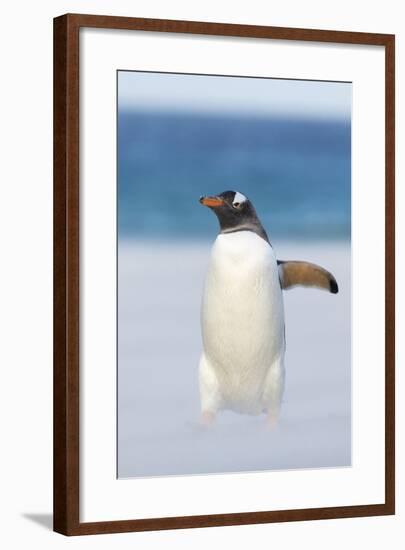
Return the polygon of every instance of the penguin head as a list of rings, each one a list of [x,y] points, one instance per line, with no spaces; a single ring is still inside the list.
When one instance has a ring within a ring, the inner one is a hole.
[[[267,235],[262,226],[251,201],[244,195],[240,192],[236,191],[226,191],[214,196],[201,196],[199,200],[201,204],[211,209],[216,215],[220,225],[221,233],[233,232],[243,230],[249,230],[253,231],[268,241]]]

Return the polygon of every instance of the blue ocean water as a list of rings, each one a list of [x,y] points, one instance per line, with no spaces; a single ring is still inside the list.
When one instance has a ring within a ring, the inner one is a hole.
[[[119,238],[211,238],[216,234],[217,226],[209,212],[198,203],[199,195],[215,194],[228,189],[239,190],[251,199],[270,237],[294,239],[350,239],[351,217],[351,127],[349,121],[226,116],[190,113],[141,112],[120,110],[118,114],[118,220]]]

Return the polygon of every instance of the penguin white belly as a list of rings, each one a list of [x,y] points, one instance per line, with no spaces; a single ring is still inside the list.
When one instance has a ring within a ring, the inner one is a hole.
[[[203,410],[229,409],[248,414],[259,414],[273,405],[268,401],[281,399],[284,376],[284,317],[282,291],[280,286],[277,263],[272,247],[263,239],[250,230],[219,235],[214,243],[203,295],[201,320],[204,352],[200,364],[200,391]]]

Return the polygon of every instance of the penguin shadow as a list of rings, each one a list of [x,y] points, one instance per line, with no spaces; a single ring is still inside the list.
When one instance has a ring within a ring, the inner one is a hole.
[[[276,423],[271,424],[266,420],[265,416],[258,418],[253,421],[247,423],[242,421],[238,422],[236,414],[232,422],[223,423],[218,420],[210,425],[205,425],[198,420],[185,422],[185,427],[188,433],[191,434],[203,437],[208,437],[218,435],[230,435],[249,436],[253,435],[269,437],[275,437],[281,433],[284,423],[281,419]]]
[[[203,424],[200,421],[197,420],[193,421],[188,421],[185,423],[185,427],[188,433],[199,435],[206,435],[212,433],[214,433],[216,427],[217,426],[213,425],[208,426]]]

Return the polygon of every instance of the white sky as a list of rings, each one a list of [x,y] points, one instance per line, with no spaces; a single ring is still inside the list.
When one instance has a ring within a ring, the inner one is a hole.
[[[291,115],[305,117],[350,119],[351,113],[352,87],[350,83],[250,78],[154,73],[119,71],[118,80],[118,96],[120,108],[161,111],[165,110],[207,112],[224,114]]]

